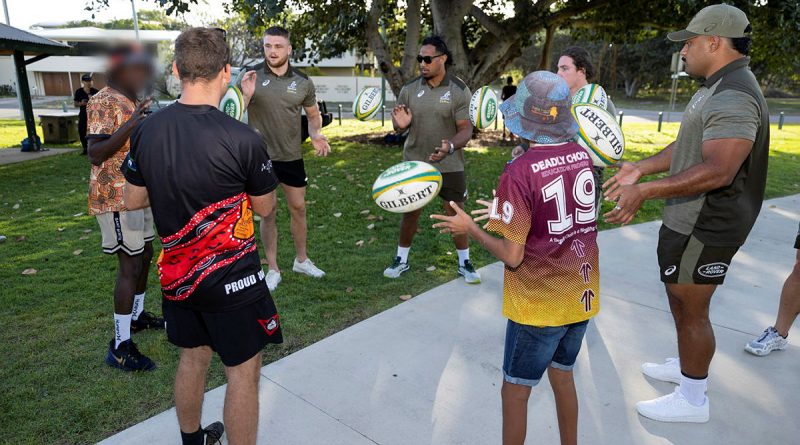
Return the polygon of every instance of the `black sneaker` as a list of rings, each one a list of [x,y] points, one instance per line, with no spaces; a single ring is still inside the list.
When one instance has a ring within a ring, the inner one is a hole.
[[[481,277],[479,273],[475,269],[473,265],[470,260],[465,260],[464,264],[458,267],[458,274],[464,277],[466,283],[471,284],[479,284],[481,281]]]
[[[155,316],[152,312],[142,312],[139,316],[137,320],[131,320],[131,326],[130,328],[132,333],[136,333],[146,329],[165,329],[165,321],[163,318]]]
[[[205,435],[205,445],[215,445],[222,444],[221,439],[224,433],[224,427],[223,423],[218,421],[211,424],[202,429]]]
[[[109,366],[126,371],[150,371],[156,368],[155,363],[150,359],[139,352],[135,344],[129,339],[121,343],[118,348],[114,348],[114,338],[110,342],[107,355],[105,361]]]

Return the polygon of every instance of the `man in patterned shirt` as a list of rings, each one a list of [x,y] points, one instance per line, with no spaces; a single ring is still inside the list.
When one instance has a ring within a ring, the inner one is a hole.
[[[89,214],[96,216],[101,230],[103,253],[116,254],[119,264],[114,291],[114,337],[110,343],[105,361],[110,366],[128,371],[148,371],[155,368],[155,364],[139,351],[131,339],[131,333],[150,328],[164,328],[164,320],[143,310],[148,273],[153,253],[152,242],[154,235],[150,208],[128,211],[123,203],[123,190],[125,179],[120,169],[129,151],[131,134],[143,119],[150,103],[149,99],[138,101],[137,93],[144,90],[152,75],[152,68],[148,56],[137,47],[126,46],[113,49],[109,57],[108,85],[91,98],[87,106],[88,156],[92,164],[89,186]]]
[[[589,321],[599,310],[599,276],[594,177],[590,157],[580,146],[572,142],[578,127],[570,113],[571,99],[569,89],[565,81],[553,73],[539,71],[530,74],[520,83],[516,95],[501,105],[507,127],[531,147],[526,152],[509,163],[501,177],[493,202],[477,200],[487,208],[474,211],[477,220],[490,219],[485,228],[501,234],[503,238],[498,239],[485,232],[462,210],[453,204],[456,216],[432,215],[436,219],[444,221],[433,225],[446,233],[469,235],[504,263],[503,314],[509,319],[506,334],[502,393],[503,413],[503,444],[524,444],[527,424],[527,403],[532,387],[537,385],[546,370],[554,392],[562,444],[576,444],[578,405],[572,371]]]

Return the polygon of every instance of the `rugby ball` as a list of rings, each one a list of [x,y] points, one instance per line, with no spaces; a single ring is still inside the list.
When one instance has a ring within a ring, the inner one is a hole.
[[[372,197],[376,204],[383,209],[395,213],[408,213],[423,207],[438,195],[442,184],[442,175],[436,168],[424,162],[414,161],[407,161],[392,166],[380,174],[373,185],[372,192]]]
[[[491,125],[495,120],[497,113],[497,97],[494,91],[489,86],[484,86],[474,92],[471,98],[469,108],[469,116],[470,120],[475,127],[479,129],[483,129]]]
[[[383,102],[380,88],[376,87],[365,87],[356,97],[353,103],[353,113],[355,118],[362,121],[366,121],[372,119],[381,109]]]
[[[223,96],[220,102],[219,108],[221,111],[237,120],[242,120],[244,109],[244,103],[242,94],[238,87],[231,85]]]
[[[608,96],[604,89],[599,84],[587,84],[581,88],[572,96],[572,104],[587,103],[596,105],[606,110],[608,106]]]
[[[604,109],[596,105],[586,103],[572,104],[571,112],[579,127],[577,142],[587,150],[595,166],[604,167],[618,162],[623,157],[625,146],[624,135],[621,128],[613,116]]]

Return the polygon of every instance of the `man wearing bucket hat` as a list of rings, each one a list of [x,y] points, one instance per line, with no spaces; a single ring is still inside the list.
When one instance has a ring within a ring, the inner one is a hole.
[[[433,225],[444,233],[469,235],[505,264],[503,296],[503,315],[509,319],[506,332],[502,391],[504,444],[524,444],[526,432],[528,400],[532,387],[537,385],[546,371],[555,396],[561,444],[577,444],[578,403],[572,372],[590,318],[597,314],[599,307],[599,274],[595,198],[595,184],[590,157],[574,140],[578,127],[570,112],[571,98],[566,81],[551,72],[537,71],[526,76],[519,86],[516,94],[499,106],[509,130],[528,144],[529,149],[509,163],[501,176],[493,202],[477,200],[485,209],[473,211],[474,221],[452,201],[455,216],[431,215],[440,222]],[[490,220],[484,228],[501,234],[504,238],[497,238],[482,230],[475,221]]]
[[[634,163],[622,163],[617,174],[604,184],[606,199],[616,201],[616,207],[604,216],[609,223],[629,224],[645,199],[667,199],[657,252],[660,270],[676,325],[679,358],[667,359],[664,364],[644,363],[642,372],[651,378],[680,384],[674,393],[653,400],[637,403],[637,410],[643,416],[664,422],[705,422],[709,420],[709,401],[706,396],[708,369],[715,350],[714,332],[708,316],[711,298],[728,273],[731,260],[748,235],[761,208],[766,181],[769,141],[769,118],[767,106],[756,79],[749,68],[750,24],[744,12],[730,5],[721,4],[705,7],[692,19],[686,29],[669,34],[668,39],[683,43],[681,54],[688,75],[702,80],[702,85],[692,98],[684,113],[677,139],[656,155]],[[668,171],[669,177],[639,184],[640,177]]]

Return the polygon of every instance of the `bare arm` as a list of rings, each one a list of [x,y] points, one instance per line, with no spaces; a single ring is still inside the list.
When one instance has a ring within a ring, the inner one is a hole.
[[[316,103],[309,107],[304,107],[305,112],[308,119],[308,129],[309,135],[312,140],[321,136],[322,122],[322,116],[319,109],[319,107]]]
[[[461,149],[466,146],[472,136],[473,126],[471,122],[468,120],[456,120],[457,132],[450,140],[442,140],[441,147],[436,147],[434,153],[429,156],[429,161],[434,162],[439,162],[449,155],[451,142],[454,149],[457,150]]]
[[[145,208],[150,206],[148,193],[146,187],[142,187],[134,185],[126,181],[124,188],[124,195],[123,195],[125,207],[129,210],[135,210]]]
[[[670,169],[673,150],[675,144],[675,140],[655,155],[633,163],[635,164],[641,172],[643,176],[664,172]]]
[[[702,148],[703,161],[675,175],[645,183],[621,185],[606,192],[606,198],[617,202],[615,208],[604,215],[607,222],[614,224],[628,224],[633,218],[645,199],[662,199],[697,195],[730,185],[740,168],[751,152],[753,144],[751,140],[728,138],[726,139],[715,139],[704,142]]]
[[[266,194],[257,196],[249,195],[248,196],[251,202],[251,206],[254,212],[258,215],[264,218],[270,215],[275,207],[276,201],[275,193],[276,192],[272,191]]]

